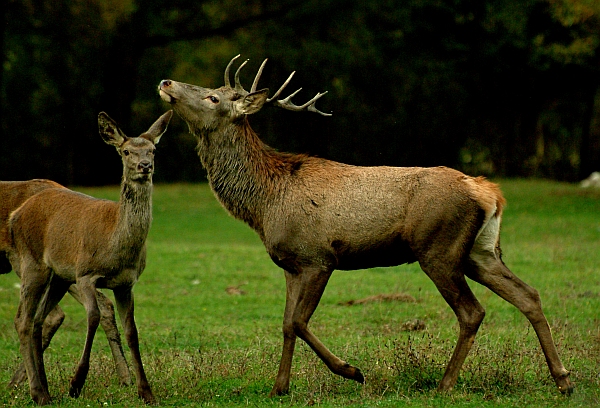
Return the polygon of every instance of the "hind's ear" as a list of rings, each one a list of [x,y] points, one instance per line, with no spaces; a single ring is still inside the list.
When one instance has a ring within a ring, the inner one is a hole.
[[[118,147],[122,145],[127,139],[125,135],[119,128],[116,122],[111,118],[104,112],[100,112],[98,119],[99,132],[104,141],[108,144]]]
[[[141,137],[143,137],[151,141],[155,144],[159,144],[158,143],[161,137],[166,131],[171,118],[172,118],[173,112],[172,110],[169,110],[158,119],[156,121]]]

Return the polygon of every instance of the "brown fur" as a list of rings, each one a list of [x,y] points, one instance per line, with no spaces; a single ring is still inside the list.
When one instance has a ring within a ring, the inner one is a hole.
[[[21,298],[15,322],[21,345],[20,349],[26,368],[32,399],[40,405],[50,403],[50,398],[43,361],[42,324],[45,318],[58,303],[72,284],[76,284],[87,313],[88,329],[83,353],[70,386],[70,395],[78,398],[87,377],[92,342],[101,317],[96,288],[107,288],[113,290],[127,341],[132,354],[132,363],[139,395],[146,403],[154,403],[154,398],[144,371],[139,351],[137,329],[134,321],[132,288],[145,267],[145,242],[151,223],[152,179],[155,145],[165,131],[172,114],[167,112],[153,124],[147,132],[136,138],[127,138],[113,120],[102,112],[98,119],[100,133],[105,142],[116,147],[123,160],[123,173],[120,202],[101,200],[63,188],[51,188],[43,190],[27,200],[9,218],[9,230],[13,241],[8,258],[21,280]]]
[[[571,393],[572,385],[558,355],[536,291],[518,279],[500,260],[498,239],[501,212],[505,202],[497,186],[482,178],[473,178],[446,167],[427,168],[357,167],[318,158],[278,153],[262,143],[247,123],[247,115],[257,112],[267,101],[268,90],[245,92],[236,78],[235,89],[228,86],[213,90],[164,79],[159,86],[159,93],[187,123],[191,132],[199,138],[198,153],[216,196],[232,215],[247,222],[259,235],[273,261],[285,271],[287,291],[283,328],[284,345],[279,370],[271,396],[288,392],[292,358],[297,336],[306,342],[335,374],[361,382],[365,380],[360,370],[333,355],[308,328],[308,323],[319,302],[333,269],[359,269],[418,261],[422,269],[432,280],[458,318],[460,329],[457,345],[439,386],[440,390],[450,390],[455,384],[461,367],[472,345],[485,312],[469,288],[465,276],[485,285],[521,310],[531,322],[538,335],[552,375],[561,392]],[[316,112],[313,99],[308,109]]]
[[[11,213],[32,196],[46,189],[53,188],[65,188],[52,180],[35,179],[27,181],[0,181],[0,273],[10,272],[12,268],[8,260],[7,255],[11,242],[8,226],[8,219]],[[129,371],[122,347],[121,340],[115,317],[113,302],[98,290],[96,294],[101,315],[100,323],[103,328],[109,343],[113,356],[117,373],[121,384],[126,385],[130,384],[131,380]],[[42,344],[43,351],[49,346],[52,338],[64,320],[64,313],[58,304],[43,323]],[[10,381],[10,386],[17,386],[27,379],[24,363],[20,365]],[[71,285],[69,292],[75,299],[81,303],[80,295],[76,285]]]
[[[8,227],[8,220],[10,213],[17,208],[30,197],[38,192],[48,188],[61,188],[61,185],[49,180],[36,179],[28,181],[0,181],[0,274],[4,274],[9,273],[12,269],[7,257],[7,252],[10,247],[11,242]]]

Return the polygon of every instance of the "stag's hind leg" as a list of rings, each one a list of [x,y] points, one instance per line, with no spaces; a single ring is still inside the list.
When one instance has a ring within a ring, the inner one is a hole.
[[[422,262],[421,267],[434,283],[439,291],[456,315],[459,325],[459,335],[455,348],[442,379],[439,384],[438,389],[442,391],[452,390],[457,381],[460,370],[474,342],[479,327],[485,316],[485,311],[475,297],[467,283],[459,267],[453,268],[448,267],[451,263],[432,265]]]
[[[471,253],[473,265],[468,274],[470,278],[487,287],[520,310],[532,324],[539,340],[552,376],[560,391],[569,395],[574,388],[569,378],[569,373],[562,364],[554,343],[548,322],[542,310],[540,297],[537,291],[522,281],[507,268],[496,252],[486,251],[476,245]]]
[[[452,389],[458,379],[458,375],[475,341],[475,337],[485,315],[485,310],[477,300],[471,289],[462,275],[455,276],[442,274],[438,275],[428,275],[431,279],[448,304],[452,309],[458,320],[459,332],[455,347],[443,377],[438,386],[438,390],[443,391],[448,391]]]

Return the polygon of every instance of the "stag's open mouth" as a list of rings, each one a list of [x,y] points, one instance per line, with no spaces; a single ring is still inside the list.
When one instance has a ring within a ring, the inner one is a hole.
[[[152,172],[148,171],[139,171],[139,172],[131,176],[130,179],[137,182],[143,183],[152,179]]]

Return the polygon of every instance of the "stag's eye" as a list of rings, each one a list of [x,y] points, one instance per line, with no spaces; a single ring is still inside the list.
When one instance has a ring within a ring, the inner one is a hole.
[[[127,150],[124,150],[123,152],[124,156],[127,156],[131,153]]]
[[[215,104],[219,103],[219,99],[216,96],[212,95],[207,98],[211,101],[211,102]]]

